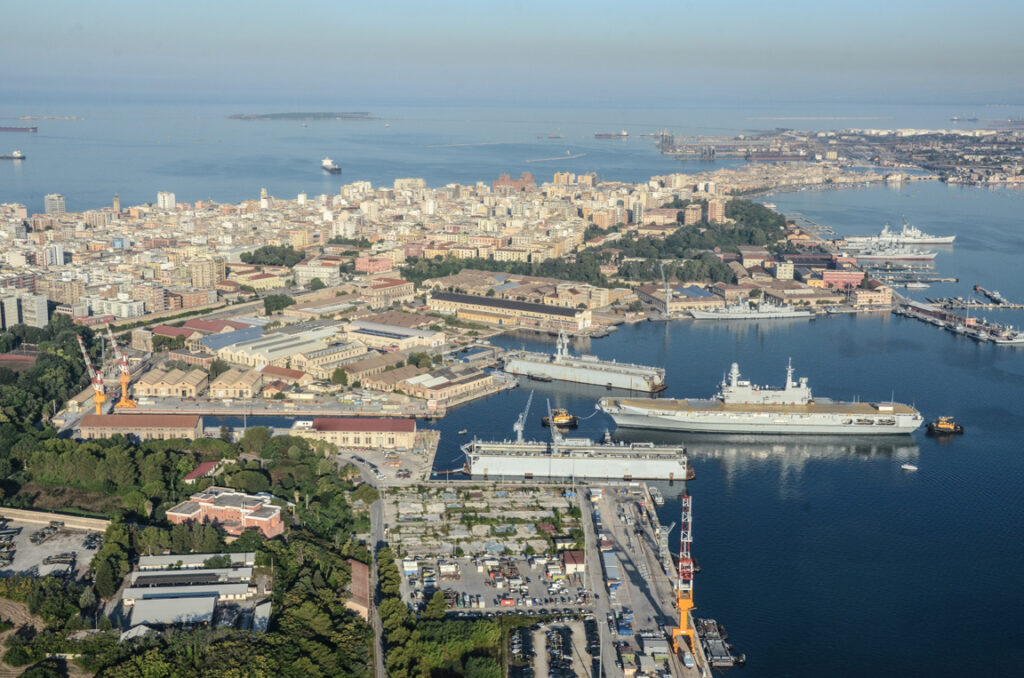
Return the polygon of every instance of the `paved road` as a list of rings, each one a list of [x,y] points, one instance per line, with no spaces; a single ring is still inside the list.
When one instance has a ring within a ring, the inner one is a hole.
[[[340,465],[351,464],[359,468],[361,479],[366,483],[377,488],[380,493],[380,498],[370,506],[371,532],[370,547],[373,554],[371,570],[370,586],[373,593],[371,598],[374,602],[370,612],[370,620],[374,631],[375,659],[375,678],[386,678],[384,659],[383,637],[379,619],[375,608],[377,584],[377,567],[376,550],[385,544],[384,511],[384,486],[378,486],[374,473],[364,464],[354,461],[349,457],[338,455],[336,461]]]
[[[594,593],[593,608],[601,637],[602,669],[605,675],[614,678],[623,676],[622,670],[615,666],[616,652],[611,641],[607,623],[607,618],[611,608],[607,590],[603,583],[603,573],[597,538],[595,533],[592,503],[586,495],[587,491],[583,490],[579,496],[582,512],[582,520],[585,536],[586,550],[585,555],[587,576],[589,580],[588,589]]]

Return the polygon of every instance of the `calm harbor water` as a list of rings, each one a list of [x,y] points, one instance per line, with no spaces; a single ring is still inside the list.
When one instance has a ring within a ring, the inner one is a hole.
[[[1024,526],[1024,462],[1018,437],[1024,421],[1019,405],[1024,388],[1024,350],[979,344],[909,319],[879,314],[789,321],[726,323],[683,321],[625,326],[607,338],[581,342],[574,349],[612,359],[666,366],[669,397],[710,396],[733,360],[754,383],[781,385],[789,357],[818,395],[841,399],[894,399],[914,404],[928,419],[951,413],[967,427],[966,435],[945,441],[917,434],[892,438],[705,437],[649,433],[646,439],[679,440],[689,449],[698,477],[688,485],[694,501],[694,552],[704,569],[695,581],[698,612],[726,623],[733,643],[749,657],[745,676],[900,676],[1004,675],[1024,659],[1024,542],[1019,538]],[[931,233],[958,235],[957,244],[936,259],[936,272],[961,279],[960,283],[937,285],[915,296],[967,295],[974,283],[1000,290],[1011,299],[1024,299],[1024,277],[1013,258],[1019,247],[1024,192],[919,184],[904,187],[784,194],[768,197],[783,211],[797,211],[840,232],[869,233],[905,218]],[[539,439],[548,433],[538,424],[545,401],[587,417],[603,389],[527,382],[524,388],[456,409],[439,425],[445,433],[437,468],[461,465],[458,430],[465,428],[482,437],[506,437],[531,388],[537,391],[527,433]],[[506,347],[553,350],[553,340],[524,333],[495,340]],[[678,520],[680,485],[661,484],[668,503],[658,511],[664,525]],[[597,437],[615,424],[600,412],[582,422],[578,434]],[[997,313],[1003,322],[1024,325],[1024,310]],[[904,461],[920,466],[915,474],[900,470]]]
[[[1024,660],[1024,511],[1021,396],[1024,391],[1024,350],[981,345],[908,319],[875,315],[730,325],[687,321],[626,326],[607,338],[580,343],[574,349],[612,359],[666,366],[669,396],[710,396],[733,360],[756,383],[780,385],[788,358],[819,394],[839,399],[888,399],[914,403],[927,418],[953,413],[968,429],[964,436],[944,442],[917,434],[886,440],[695,438],[676,436],[690,451],[698,477],[688,485],[694,500],[694,552],[703,567],[695,586],[699,614],[720,619],[749,661],[742,673],[749,676],[1004,675]],[[365,109],[390,120],[339,123],[245,122],[224,119],[229,112],[272,110],[259,107],[16,109],[0,103],[1,124],[39,124],[39,135],[0,134],[0,153],[19,146],[30,156],[24,163],[0,163],[0,202],[22,202],[41,212],[44,193],[63,192],[72,211],[106,205],[116,191],[126,205],[155,199],[156,190],[174,190],[180,199],[235,201],[258,195],[261,185],[279,196],[336,191],[340,184],[360,179],[388,185],[397,176],[425,176],[431,185],[492,179],[500,172],[598,171],[602,177],[638,182],[658,173],[703,168],[659,156],[650,138],[596,141],[592,134],[626,128],[634,135],[668,127],[682,133],[792,127],[943,126],[951,115],[973,113],[959,109],[757,109],[581,112],[538,109],[378,109],[367,106],[331,106],[338,110]],[[1016,260],[1024,245],[1024,193],[915,183],[904,187],[778,194],[764,199],[845,233],[870,233],[905,219],[934,234],[957,233],[957,245],[936,258],[936,272],[961,279],[911,296],[967,295],[974,283],[999,290],[1012,301],[1024,300],[1024,276]],[[519,388],[456,409],[436,425],[444,432],[436,467],[446,469],[461,465],[459,429],[483,437],[507,437],[529,391]],[[539,422],[544,401],[587,417],[604,390],[555,384],[527,384],[537,391],[526,434],[538,438],[547,434]],[[658,511],[665,525],[678,520],[681,486],[660,486],[669,501]],[[553,351],[553,340],[526,335],[499,338],[500,345]],[[13,122],[10,117],[30,112],[78,113],[82,121]],[[615,425],[600,412],[582,421],[578,434],[597,437]],[[346,168],[341,178],[322,175],[317,165],[329,154]],[[524,163],[568,151],[588,155],[567,163]],[[998,314],[1006,322],[1024,325],[1024,310]],[[921,467],[916,474],[899,470],[905,460]]]

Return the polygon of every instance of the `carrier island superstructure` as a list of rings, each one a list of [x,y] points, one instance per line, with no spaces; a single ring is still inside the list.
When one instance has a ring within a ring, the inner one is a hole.
[[[531,393],[526,406],[513,426],[516,436],[515,440],[495,441],[472,440],[461,447],[466,459],[464,471],[473,477],[494,480],[505,478],[526,478],[636,480],[685,480],[688,472],[688,462],[685,449],[681,446],[634,442],[630,444],[607,441],[598,443],[585,438],[564,438],[556,427],[551,427],[551,439],[547,441],[525,441],[523,431],[533,394]]]
[[[741,378],[738,365],[733,363],[727,378],[723,380],[718,394],[712,399],[666,399],[652,400],[603,398],[597,406],[611,416],[619,427],[654,429],[709,433],[752,434],[889,435],[911,433],[922,425],[922,415],[911,406],[892,402],[841,402],[823,398],[813,398],[806,377],[794,382],[791,363],[787,368],[785,385],[782,389],[756,386]]]
[[[551,354],[522,351],[510,351],[504,358],[504,371],[511,374],[525,376],[543,380],[555,380],[652,393],[659,392],[665,389],[665,369],[603,360],[587,355],[576,357],[568,352],[568,337],[563,333],[559,335],[556,352]]]

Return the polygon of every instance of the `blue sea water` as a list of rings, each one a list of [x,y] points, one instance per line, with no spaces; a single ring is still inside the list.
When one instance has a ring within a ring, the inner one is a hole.
[[[743,676],[900,676],[1009,675],[1024,659],[1024,540],[1024,460],[1018,435],[1024,423],[1020,407],[1024,386],[1024,350],[980,344],[913,320],[886,315],[729,324],[686,321],[625,326],[608,338],[579,342],[576,352],[667,367],[668,397],[709,397],[733,360],[754,383],[781,385],[790,357],[799,376],[807,376],[816,394],[838,399],[895,400],[915,404],[928,419],[950,413],[967,427],[965,435],[947,441],[917,434],[892,438],[726,437],[623,433],[624,437],[680,441],[688,447],[698,476],[689,485],[694,507],[694,553],[703,567],[694,584],[698,615],[717,618],[728,626],[731,642],[749,658]],[[937,257],[935,272],[961,281],[931,287],[928,296],[968,295],[973,284],[999,289],[1012,300],[1024,299],[1024,278],[1016,261],[1024,192],[917,183],[902,187],[771,195],[781,211],[797,211],[842,233],[870,233],[903,217],[934,234],[957,234],[957,245]],[[584,418],[578,434],[597,437],[615,424],[602,413],[590,416],[604,389],[526,382],[523,388],[454,410],[440,425],[445,433],[437,467],[447,469],[461,465],[459,428],[484,436],[506,437],[531,388],[538,393],[527,434],[542,438],[537,403],[564,407]],[[553,351],[551,339],[525,333],[495,340],[503,346]],[[661,484],[668,503],[658,511],[664,525],[678,521],[680,485]],[[998,313],[1002,322],[1024,325],[1024,310]],[[899,469],[905,461],[920,466],[915,474]]]
[[[819,394],[842,399],[895,399],[915,404],[928,418],[952,413],[968,427],[965,436],[944,442],[918,434],[887,440],[679,438],[691,453],[698,477],[688,485],[694,501],[694,552],[703,568],[694,585],[699,614],[724,621],[737,648],[749,656],[744,676],[1005,675],[1024,662],[1024,511],[1021,396],[1024,391],[1024,350],[983,345],[908,319],[878,315],[733,325],[682,321],[624,327],[610,337],[577,344],[577,352],[667,367],[670,396],[708,396],[734,360],[755,383],[780,384],[788,358]],[[336,106],[337,110],[368,110],[390,122],[245,122],[225,119],[228,113],[264,110],[223,106],[29,109],[1,103],[0,125],[38,124],[39,135],[0,134],[0,151],[21,146],[29,160],[0,164],[0,202],[22,202],[39,212],[45,192],[63,192],[72,211],[103,206],[118,192],[124,205],[154,200],[157,190],[172,190],[183,200],[235,201],[256,196],[263,185],[273,194],[334,192],[342,183],[362,179],[385,185],[402,176],[424,176],[431,186],[491,180],[500,172],[596,171],[604,178],[638,181],[655,174],[701,169],[658,154],[650,138],[635,136],[667,128],[681,134],[777,127],[940,127],[952,116],[977,112],[954,108],[725,107],[709,109],[587,111],[469,107],[443,109]],[[958,235],[956,246],[939,254],[935,270],[961,282],[935,286],[914,296],[968,295],[973,284],[999,290],[1012,301],[1024,300],[1024,276],[1017,260],[1024,244],[1022,192],[913,183],[902,187],[777,194],[765,199],[844,233],[870,233],[904,218],[931,233]],[[444,432],[437,468],[461,466],[459,429],[484,437],[507,437],[528,392],[519,388],[456,409],[437,425]],[[547,434],[538,421],[544,399],[584,417],[579,434],[598,436],[614,424],[592,408],[603,390],[531,383],[538,396],[526,433],[536,438]],[[669,501],[658,511],[665,524],[678,520],[680,485],[662,484]],[[79,114],[84,120],[19,123],[9,118],[27,113]],[[549,339],[514,335],[497,340],[501,345],[553,350]],[[329,154],[346,168],[341,178],[324,175],[317,166]],[[568,151],[588,155],[566,163],[524,163]],[[629,129],[627,141],[594,140],[593,133]],[[1024,311],[1005,311],[1000,320],[1024,325]],[[921,467],[916,474],[899,470],[905,460]],[[1003,109],[981,117],[1019,115]]]
[[[28,157],[22,162],[0,161],[0,202],[21,202],[40,212],[45,193],[65,194],[68,210],[80,211],[109,205],[116,192],[124,205],[154,202],[157,191],[172,191],[182,201],[209,199],[230,203],[257,197],[262,187],[278,197],[291,198],[303,191],[311,195],[337,192],[340,185],[359,180],[390,186],[396,177],[424,177],[430,186],[493,180],[500,173],[533,172],[539,181],[549,179],[555,171],[597,172],[602,179],[636,182],[676,171],[694,172],[731,165],[726,158],[710,164],[661,156],[650,135],[666,129],[680,136],[742,133],[779,128],[816,129],[919,127],[949,127],[951,116],[975,114],[980,121],[959,126],[988,125],[1021,114],[1022,109],[1011,107],[910,106],[805,104],[801,105],[686,106],[669,109],[628,106],[599,109],[470,105],[440,107],[351,104],[308,106],[197,104],[63,104],[0,100],[0,126],[39,126],[38,134],[0,133],[0,154],[19,147]],[[300,110],[368,111],[377,121],[244,121],[227,119],[230,114]],[[323,174],[319,160],[329,155],[344,168],[341,176]],[[18,121],[19,115],[78,115],[80,120]],[[594,133],[630,132],[626,140],[596,140]],[[561,161],[566,154],[584,156]]]

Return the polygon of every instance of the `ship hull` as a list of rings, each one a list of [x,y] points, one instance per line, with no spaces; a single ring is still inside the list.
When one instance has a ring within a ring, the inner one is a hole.
[[[583,360],[552,361],[549,356],[542,355],[536,359],[526,356],[512,356],[506,359],[504,371],[516,375],[525,376],[543,381],[548,379],[583,384],[602,386],[618,389],[651,393],[659,392],[665,389],[663,372],[657,369],[603,362],[598,365],[588,365]]]
[[[858,262],[864,261],[932,261],[937,257],[934,253],[924,255],[871,255],[854,255]]]
[[[792,311],[737,313],[691,310],[690,313],[693,318],[698,319],[731,320],[750,320],[773,319],[810,318],[816,315],[810,311]]]
[[[881,417],[866,417],[861,414],[839,415],[818,415],[777,413],[736,415],[715,413],[692,416],[646,414],[637,412],[610,411],[606,406],[601,407],[612,418],[618,427],[702,433],[790,435],[887,435],[911,433],[922,425],[919,417],[901,415]],[[894,419],[895,423],[886,425],[876,423],[883,419]],[[872,421],[871,425],[856,423],[858,419]]]
[[[925,238],[918,239],[897,237],[881,238],[878,236],[850,236],[846,238],[847,242],[854,244],[893,244],[901,246],[932,245],[953,245],[955,241],[956,236],[952,236]]]

